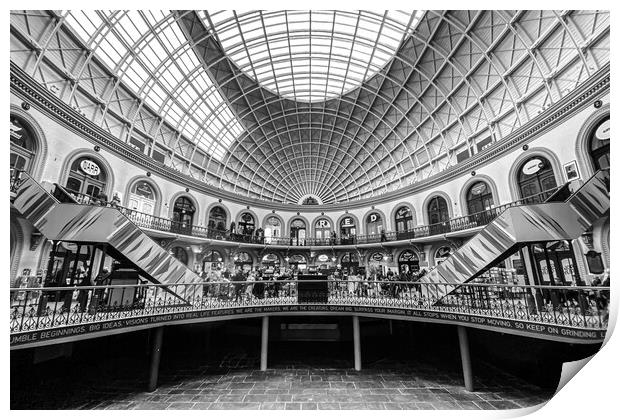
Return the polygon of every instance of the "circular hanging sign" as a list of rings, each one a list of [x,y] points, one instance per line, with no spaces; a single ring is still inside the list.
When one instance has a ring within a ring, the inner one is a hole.
[[[82,171],[89,175],[93,176],[97,176],[99,175],[101,171],[99,166],[94,162],[90,160],[86,159],[85,159],[80,162],[80,167]]]
[[[605,140],[609,140],[610,138],[610,121],[611,120],[607,119],[600,124],[596,130],[595,135],[598,139]]]
[[[544,166],[543,162],[539,159],[538,158],[534,158],[527,162],[523,167],[522,171],[524,174],[529,175],[537,173]]]

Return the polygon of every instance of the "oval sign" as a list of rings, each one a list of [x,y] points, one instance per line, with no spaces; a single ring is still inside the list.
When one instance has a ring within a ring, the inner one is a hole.
[[[599,125],[599,126],[596,130],[595,135],[598,139],[605,140],[609,140],[610,138],[610,121],[611,120],[607,119]]]
[[[327,255],[323,254],[322,254],[317,257],[317,259],[321,262],[326,262],[330,259],[329,258]]]
[[[80,167],[82,171],[89,175],[93,176],[97,176],[99,175],[101,171],[99,166],[94,162],[90,160],[85,159],[80,162]]]
[[[373,253],[372,259],[375,261],[382,261],[383,259],[383,255],[380,253],[375,253],[374,255]]]
[[[535,174],[537,172],[543,167],[543,163],[540,159],[536,158],[534,158],[527,162],[524,166],[522,170],[523,173],[527,175]]]

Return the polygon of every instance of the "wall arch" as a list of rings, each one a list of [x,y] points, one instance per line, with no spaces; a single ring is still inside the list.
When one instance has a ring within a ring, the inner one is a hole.
[[[543,156],[548,159],[552,166],[556,183],[559,186],[563,185],[565,181],[562,172],[562,167],[560,162],[556,155],[549,149],[542,147],[533,147],[524,152],[514,161],[509,170],[508,175],[508,182],[513,201],[520,199],[520,192],[518,182],[518,172],[521,166],[529,159],[537,155]]]
[[[44,169],[47,162],[48,152],[48,145],[45,133],[34,117],[29,113],[18,106],[11,104],[10,107],[10,116],[19,117],[28,127],[34,135],[35,147],[36,147],[34,160],[33,160],[32,165],[31,176],[36,180],[40,180],[43,174]]]
[[[408,207],[410,210],[412,214],[413,220],[413,225],[416,226],[418,225],[418,218],[414,207],[411,203],[405,202],[400,202],[393,206],[391,211],[390,214],[390,220],[393,226],[391,230],[395,231],[396,229],[396,225],[395,218],[397,210],[402,207]]]
[[[174,204],[177,199],[183,196],[188,198],[196,208],[195,217],[192,224],[197,226],[202,225],[202,220],[200,220],[201,213],[200,208],[198,201],[191,193],[183,191],[179,191],[171,196],[168,201],[168,203],[163,204],[168,206],[167,212],[169,220],[173,220],[173,214]]]
[[[100,154],[95,152],[91,149],[81,148],[73,151],[66,156],[61,168],[61,171],[59,176],[58,183],[63,186],[66,184],[72,163],[79,158],[86,157],[93,159],[102,165],[106,173],[106,186],[104,191],[109,198],[113,197],[114,185],[115,187],[114,173],[112,168],[108,161]]]
[[[422,207],[423,225],[429,225],[428,208],[429,203],[434,197],[439,196],[443,197],[446,201],[448,209],[449,218],[454,218],[454,205],[452,199],[448,194],[440,190],[436,190],[428,194],[423,202]]]
[[[499,196],[498,192],[497,187],[493,179],[487,175],[479,174],[467,180],[462,187],[459,195],[461,216],[464,216],[468,214],[467,201],[467,195],[469,188],[479,181],[485,182],[491,190],[494,204],[493,203],[494,208],[500,204],[499,200]]]
[[[604,119],[610,117],[610,105],[609,103],[596,110],[585,120],[576,136],[575,149],[578,164],[581,171],[582,177],[584,180],[592,176],[595,170],[590,155],[590,137],[593,129]]]
[[[238,227],[238,223],[242,214],[245,213],[249,213],[253,216],[255,225],[254,229],[256,229],[260,226],[258,224],[260,221],[260,219],[256,213],[252,210],[244,208],[244,209],[239,210],[239,211],[236,215],[234,220],[236,228]],[[229,221],[229,226],[226,228],[230,227],[230,223]]]
[[[226,214],[226,218],[225,229],[228,229],[232,220],[231,215],[231,213],[227,206],[222,203],[215,201],[208,205],[205,212],[204,217],[204,222],[205,226],[208,226],[209,219],[209,215],[211,211],[214,207],[220,207],[224,210]]]
[[[149,177],[143,175],[139,175],[131,178],[128,182],[125,189],[123,198],[122,202],[125,207],[128,207],[129,203],[129,198],[131,190],[135,183],[142,181],[146,182],[152,187],[155,192],[156,196],[155,209],[154,216],[160,216],[162,207],[163,195],[161,190],[158,184],[154,180]]]
[[[325,219],[328,220],[331,225],[331,232],[335,231],[337,232],[338,230],[334,224],[332,218],[326,215],[322,215],[318,214],[313,220],[312,218],[311,226],[310,231],[311,229],[311,234],[313,238],[316,238],[316,228],[315,226],[317,221],[321,219]]]
[[[282,231],[286,226],[286,224],[282,216],[276,213],[268,213],[262,219],[260,227],[263,229],[265,229],[267,222],[269,218],[273,217],[277,218],[280,222]]]
[[[350,217],[354,220],[356,228],[357,235],[358,235],[362,234],[361,227],[358,217],[351,213],[344,213],[338,218],[336,222],[335,229],[336,231],[338,236],[340,236],[340,225],[342,220],[347,217]]]
[[[375,209],[371,209],[367,211],[364,215],[362,219],[362,225],[360,231],[361,234],[366,235],[368,234],[366,229],[367,223],[367,218],[370,214],[375,213],[379,214],[384,222],[384,228],[385,232],[387,232],[391,230],[392,223],[388,220],[383,212],[383,211],[380,210],[376,208]]]
[[[308,220],[305,216],[299,215],[293,215],[287,220],[286,225],[286,230],[285,234],[289,237],[291,236],[291,225],[292,221],[296,219],[300,219],[303,220],[306,225],[306,234],[308,237],[308,233],[312,230],[310,224]]]

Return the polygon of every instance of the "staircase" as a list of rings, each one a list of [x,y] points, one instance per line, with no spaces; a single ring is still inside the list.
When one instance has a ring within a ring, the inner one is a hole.
[[[60,202],[28,175],[24,173],[13,203],[14,207],[48,239],[76,243],[101,244],[105,243],[112,247],[117,255],[121,255],[136,267],[141,275],[156,284],[172,285],[186,283],[200,283],[204,281],[161,247],[118,210],[111,207],[84,205]],[[178,286],[170,289],[173,293],[188,299],[202,294],[202,286]]]
[[[577,238],[610,209],[609,192],[609,170],[601,170],[596,173],[582,186],[565,201],[513,207],[507,209],[450,256],[426,275],[420,279],[424,297],[437,301],[464,283],[470,281],[514,252],[524,243],[553,241],[554,240],[572,240]]]

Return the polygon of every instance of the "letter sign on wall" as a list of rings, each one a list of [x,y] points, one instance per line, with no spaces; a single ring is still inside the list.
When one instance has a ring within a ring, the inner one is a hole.
[[[85,159],[80,162],[80,167],[82,171],[89,175],[93,176],[97,176],[101,173],[99,166],[94,162],[90,160]]]

